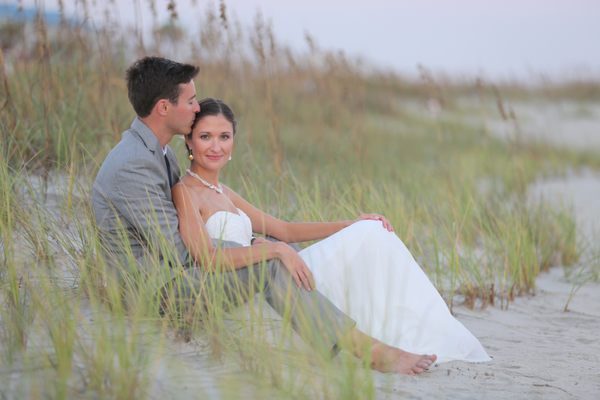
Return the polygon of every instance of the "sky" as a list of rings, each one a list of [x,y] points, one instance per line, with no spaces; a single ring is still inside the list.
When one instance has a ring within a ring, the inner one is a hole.
[[[271,21],[277,38],[297,49],[306,49],[305,32],[309,32],[321,47],[329,49],[341,49],[350,55],[359,55],[376,65],[408,74],[417,73],[417,65],[421,64],[434,71],[441,71],[454,75],[478,74],[494,78],[524,78],[540,73],[553,78],[575,78],[580,75],[599,77],[600,73],[600,0],[345,0],[225,0],[227,7],[244,25],[251,25],[258,10]],[[147,5],[151,0],[87,0],[102,4],[113,1],[119,9],[118,17],[124,24],[133,24],[137,20],[145,26],[150,24],[152,17]],[[195,17],[204,11],[211,0],[176,0],[181,23],[193,27]],[[154,0],[161,18],[168,19],[167,0]],[[36,0],[45,4],[46,11],[56,9],[57,0]],[[79,0],[62,0],[72,10]],[[24,5],[34,4],[35,0],[21,0]],[[18,3],[10,0],[0,0],[6,3]]]

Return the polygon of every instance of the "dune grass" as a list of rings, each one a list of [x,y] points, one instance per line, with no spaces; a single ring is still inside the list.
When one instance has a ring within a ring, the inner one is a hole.
[[[125,32],[112,27],[85,29],[67,24],[48,28],[41,19],[23,28],[34,35],[16,35],[0,54],[3,94],[0,100],[0,203],[1,268],[0,273],[0,396],[19,398],[142,398],[177,393],[169,379],[189,375],[185,362],[171,354],[180,346],[208,356],[205,366],[230,366],[195,372],[216,378],[195,382],[201,396],[239,397],[251,393],[260,397],[327,398],[374,398],[375,384],[366,364],[357,361],[345,352],[331,361],[305,346],[283,322],[268,313],[259,297],[237,313],[226,312],[218,287],[212,288],[209,316],[202,320],[170,314],[160,318],[153,283],[159,274],[160,264],[152,267],[157,276],[122,286],[104,261],[89,202],[90,188],[99,165],[134,116],[127,100],[123,74],[136,54],[180,55],[202,68],[196,83],[200,97],[215,96],[233,105],[241,125],[233,158],[222,180],[254,204],[275,215],[290,220],[327,220],[352,218],[362,212],[384,213],[451,307],[464,302],[474,307],[492,304],[508,307],[515,296],[534,292],[536,274],[552,266],[576,264],[580,255],[572,211],[526,202],[528,184],[539,177],[582,166],[600,167],[598,156],[526,141],[519,134],[519,121],[506,105],[508,98],[532,98],[543,95],[583,102],[600,98],[595,86],[551,86],[536,90],[481,82],[454,82],[438,79],[422,69],[423,80],[414,83],[397,75],[368,68],[340,54],[320,49],[313,39],[307,36],[307,52],[300,55],[277,43],[268,23],[260,18],[248,31],[229,19],[225,2],[216,9],[208,9],[199,17],[200,35],[182,33],[174,19],[169,26],[154,26],[154,42],[127,42]],[[498,117],[514,134],[512,140],[499,140],[485,130],[485,120]],[[182,141],[172,142],[183,168],[186,164]],[[183,329],[193,345],[181,344],[176,337]],[[240,369],[260,379],[245,380],[239,376]],[[466,107],[457,99],[477,98]]]

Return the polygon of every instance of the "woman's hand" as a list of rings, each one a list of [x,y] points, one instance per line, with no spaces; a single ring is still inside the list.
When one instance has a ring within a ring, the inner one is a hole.
[[[259,237],[254,237],[251,242],[252,245],[256,245],[261,244],[270,243],[270,241],[263,237],[257,236]]]
[[[371,214],[362,214],[354,221],[356,222],[362,220],[378,220],[382,222],[384,228],[390,232],[393,232],[394,230],[391,224],[388,219],[383,216],[384,215],[369,213]]]
[[[294,249],[285,242],[276,242],[278,259],[280,259],[293,278],[299,288],[303,288],[309,291],[313,290],[315,288],[314,279],[312,273],[304,261]]]

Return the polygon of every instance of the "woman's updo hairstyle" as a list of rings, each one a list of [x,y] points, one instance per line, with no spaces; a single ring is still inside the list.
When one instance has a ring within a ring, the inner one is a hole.
[[[206,116],[215,116],[222,115],[232,124],[233,132],[232,132],[235,136],[237,123],[235,119],[235,115],[230,107],[220,99],[209,98],[205,98],[199,102],[200,111],[196,113],[192,129],[192,131],[199,120]]]

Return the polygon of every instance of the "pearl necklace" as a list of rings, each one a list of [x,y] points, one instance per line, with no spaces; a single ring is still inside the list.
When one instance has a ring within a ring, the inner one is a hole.
[[[220,194],[223,194],[223,190],[220,184],[217,186],[208,182],[201,177],[197,174],[193,172],[189,169],[186,170],[186,171],[188,175],[192,176],[198,180],[204,185]]]

